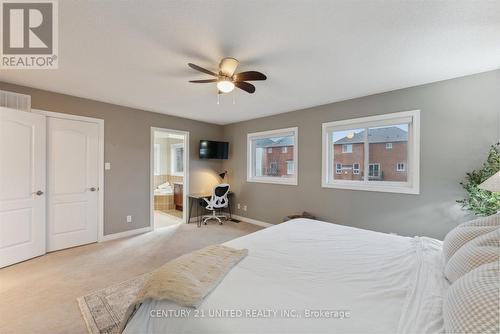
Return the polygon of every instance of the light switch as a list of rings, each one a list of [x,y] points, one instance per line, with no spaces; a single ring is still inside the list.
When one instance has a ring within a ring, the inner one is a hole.
[[[106,161],[104,168],[105,166],[105,170],[110,170],[111,168],[111,163],[107,162]]]

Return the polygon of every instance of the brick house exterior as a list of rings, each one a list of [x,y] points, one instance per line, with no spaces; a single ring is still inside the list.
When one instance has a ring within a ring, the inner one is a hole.
[[[261,149],[261,167],[262,165],[261,175],[263,176],[284,177],[294,175],[293,164],[294,154],[293,137],[284,137],[279,140],[273,141],[269,139],[259,140],[257,147]]]
[[[408,154],[407,149],[408,133],[400,128],[394,127],[375,128],[369,130],[368,142],[369,144],[369,163],[368,180],[375,180],[394,181],[403,182],[407,181],[407,174],[408,170],[407,159]],[[333,146],[334,160],[333,171],[334,179],[341,180],[363,180],[365,171],[364,170],[365,155],[364,144],[364,130],[349,137],[347,136],[335,141]]]

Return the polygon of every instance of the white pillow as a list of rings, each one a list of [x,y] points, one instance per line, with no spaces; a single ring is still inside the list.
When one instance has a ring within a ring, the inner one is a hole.
[[[482,235],[493,231],[497,229],[497,226],[478,226],[474,225],[470,226],[465,224],[471,223],[475,221],[471,221],[464,224],[459,225],[448,233],[445,238],[443,244],[443,255],[446,264],[454,254],[465,244],[475,238]]]
[[[443,313],[445,329],[446,333],[500,333],[500,277],[499,262],[493,262],[481,266],[473,270],[460,278],[451,285],[446,294],[443,303]]]
[[[500,256],[499,252],[500,248],[500,230],[497,228],[496,230],[479,236],[468,242],[459,249],[454,254],[446,264],[445,269],[445,276],[451,283],[474,269],[486,263],[497,262],[500,260]]]
[[[159,185],[158,188],[159,189],[165,189],[169,187],[170,186],[169,182],[165,182],[165,183]]]

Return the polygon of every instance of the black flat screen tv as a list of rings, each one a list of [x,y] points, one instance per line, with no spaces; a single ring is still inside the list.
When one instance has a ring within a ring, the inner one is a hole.
[[[228,159],[229,143],[227,142],[212,141],[206,140],[200,140],[200,146],[199,155],[200,159]]]

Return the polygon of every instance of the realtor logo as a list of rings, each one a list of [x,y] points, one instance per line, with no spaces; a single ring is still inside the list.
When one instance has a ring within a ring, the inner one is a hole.
[[[0,0],[0,17],[2,18],[1,31],[1,55],[0,69],[56,69],[58,66],[58,31],[57,0],[33,0],[29,1],[11,0]]]

